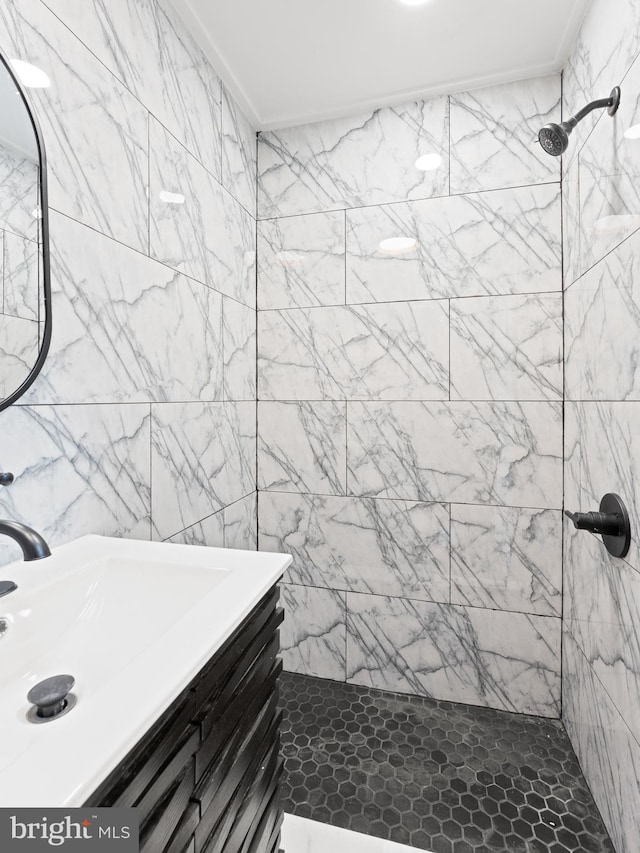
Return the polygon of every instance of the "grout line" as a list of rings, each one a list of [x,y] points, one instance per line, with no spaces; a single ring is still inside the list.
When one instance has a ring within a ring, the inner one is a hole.
[[[264,308],[259,309],[259,313],[282,313],[296,311],[311,311],[336,308],[356,309],[362,306],[389,305],[403,305],[417,303],[433,303],[448,302],[472,299],[515,299],[525,297],[541,297],[560,296],[563,291],[559,288],[554,290],[536,291],[528,291],[509,293],[477,293],[465,295],[422,297],[415,297],[403,299],[397,299],[375,300],[355,302],[288,306]]]
[[[304,583],[288,580],[283,584],[290,586],[335,592],[348,596],[357,595],[378,598],[412,602],[419,604],[430,604],[461,609],[494,613],[505,613],[555,621],[561,628],[562,620],[558,614],[543,614],[513,609],[490,607],[468,604],[452,603],[446,600],[431,599],[385,593],[378,593],[370,591],[356,590],[347,587],[331,586],[323,586],[311,583]]]
[[[344,210],[349,211],[363,210],[373,208],[384,208],[396,205],[409,205],[422,202],[445,200],[461,197],[475,196],[521,189],[533,189],[544,186],[559,185],[560,179],[533,183],[513,185],[468,191],[462,191],[451,194],[447,194],[426,196],[422,198],[400,199],[388,202],[375,202],[353,205],[336,204],[335,206],[320,210],[305,210],[295,213],[276,216],[260,217],[260,221],[273,221],[283,219],[292,219],[297,217],[326,214],[339,212]]]

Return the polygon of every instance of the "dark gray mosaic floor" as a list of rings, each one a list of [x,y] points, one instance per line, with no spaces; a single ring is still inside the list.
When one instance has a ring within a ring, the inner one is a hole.
[[[282,747],[285,760],[284,805],[286,812],[440,853],[615,853],[563,728],[559,722],[462,705],[394,694],[285,672],[281,684],[281,701],[284,712]]]

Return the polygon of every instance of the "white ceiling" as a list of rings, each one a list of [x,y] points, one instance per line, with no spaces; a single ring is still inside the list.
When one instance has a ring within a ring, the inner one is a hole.
[[[398,0],[171,0],[257,129],[270,129],[344,115],[422,97],[545,74],[562,68],[590,0],[428,0],[424,5],[411,7]]]

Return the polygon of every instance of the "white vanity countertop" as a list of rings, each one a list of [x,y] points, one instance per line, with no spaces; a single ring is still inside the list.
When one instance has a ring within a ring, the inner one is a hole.
[[[54,550],[51,558],[29,563],[20,562],[0,568],[0,578],[16,582],[19,589],[0,600],[0,617],[9,624],[0,641],[0,807],[80,807],[225,642],[267,592],[279,580],[292,559],[287,555],[86,536]],[[67,673],[74,676],[77,705],[68,714],[45,724],[34,725],[26,720],[28,690],[49,676]]]

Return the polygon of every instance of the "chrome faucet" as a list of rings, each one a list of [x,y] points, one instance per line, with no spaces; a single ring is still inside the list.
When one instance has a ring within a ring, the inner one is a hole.
[[[0,520],[0,535],[5,535],[16,541],[21,548],[23,553],[23,557],[25,561],[32,561],[42,559],[51,556],[51,552],[46,542],[40,534],[22,523]]]

